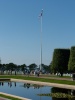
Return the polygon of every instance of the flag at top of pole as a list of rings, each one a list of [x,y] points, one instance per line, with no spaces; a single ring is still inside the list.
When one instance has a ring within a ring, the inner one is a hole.
[[[40,14],[39,17],[42,17],[43,13],[43,9],[42,9]]]

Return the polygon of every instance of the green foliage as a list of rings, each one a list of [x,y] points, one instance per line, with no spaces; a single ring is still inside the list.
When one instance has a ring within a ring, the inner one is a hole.
[[[30,70],[30,71],[35,69],[37,66],[34,62],[33,64],[31,64],[28,66]]]
[[[43,64],[42,63],[42,67],[45,71],[46,72],[50,72],[50,66]]]
[[[73,96],[69,94],[61,93],[57,92],[55,93],[49,93],[37,94],[39,96],[49,96],[57,98],[58,99],[51,99],[54,100],[59,100],[59,99],[63,100],[67,99],[66,100],[70,99],[69,100],[75,100],[75,96]],[[72,99],[72,98],[73,98],[74,99]]]
[[[52,87],[51,89],[51,93],[57,93],[55,92],[62,93],[66,93],[66,94],[72,91],[70,89],[66,89],[62,88]]]
[[[70,56],[68,66],[68,70],[71,71],[75,71],[75,46],[72,46],[70,52]]]
[[[68,49],[54,49],[53,57],[51,69],[52,69],[54,73],[59,72],[60,72],[61,76],[63,73],[64,71],[65,73],[68,69],[68,63],[70,52],[70,50]]]
[[[20,65],[21,70],[24,71],[26,69],[26,65],[25,64],[21,64],[23,65]]]
[[[49,67],[50,73],[52,73],[52,60],[51,63],[50,62]]]
[[[6,64],[6,70],[12,70],[13,71],[16,67],[17,69],[17,65],[13,63],[8,63],[10,64]]]

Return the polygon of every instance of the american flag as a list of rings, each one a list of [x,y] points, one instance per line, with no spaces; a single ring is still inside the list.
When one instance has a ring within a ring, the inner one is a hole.
[[[40,18],[43,14],[43,9],[42,9],[40,14],[39,16]]]

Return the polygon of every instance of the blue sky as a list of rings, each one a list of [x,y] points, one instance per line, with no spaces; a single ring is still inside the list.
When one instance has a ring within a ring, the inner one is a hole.
[[[71,46],[75,46],[75,0],[0,0],[0,56],[2,63],[8,63],[12,62],[19,65],[20,64],[24,64],[28,65],[34,63],[36,63],[38,66],[40,63],[40,42],[41,38],[40,37],[41,32],[40,24],[40,20],[38,17],[41,12],[41,9],[43,9],[43,13],[42,30],[43,30],[42,35],[42,61],[43,59],[42,63],[49,65],[52,60],[53,52],[55,48],[70,48]]]

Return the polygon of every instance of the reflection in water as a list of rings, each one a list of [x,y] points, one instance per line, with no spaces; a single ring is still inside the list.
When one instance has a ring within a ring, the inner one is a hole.
[[[68,89],[58,88],[54,87],[52,88],[51,89],[51,93],[57,93],[55,92],[64,93],[68,93],[72,91]]]
[[[52,96],[52,100],[75,100],[75,98],[53,98]]]
[[[30,84],[28,83],[24,83],[24,88],[30,88]]]
[[[16,82],[14,82],[15,88],[16,86]]]
[[[24,83],[23,87],[26,88],[34,87],[34,89],[38,89],[36,88],[40,89],[39,88],[44,86],[40,85],[32,84],[28,83]],[[13,82],[8,82],[8,86],[11,87],[12,87],[12,84]],[[4,86],[4,83],[6,82],[0,82],[0,86]],[[16,82],[14,82],[14,85],[16,88]]]
[[[68,98],[52,98],[52,100],[69,100]],[[71,98],[70,100],[73,100]]]
[[[12,87],[12,82],[8,82],[8,86]],[[6,82],[0,82],[0,86],[4,86],[4,83]],[[16,82],[14,84],[16,87]]]
[[[12,87],[12,82],[10,82],[10,87]]]
[[[51,87],[51,93],[63,93],[75,96],[75,90],[65,89],[53,87],[52,89]]]
[[[1,86],[1,81],[0,84]]]
[[[4,84],[4,82],[2,82],[2,87]]]
[[[57,88],[53,87],[52,89],[51,87],[51,93],[47,93],[37,94],[40,96],[51,96],[52,98],[52,100],[75,100],[75,90],[71,90],[67,89]]]
[[[53,87],[52,89],[51,87],[51,93],[55,93],[54,94],[53,96],[57,93],[59,93],[55,96],[57,97],[53,97],[52,96],[52,100],[75,100],[75,96],[74,98],[75,94],[74,95],[75,91],[73,90],[67,89],[57,88]],[[62,93],[62,96],[64,94],[66,96],[63,96],[63,99],[60,95]],[[60,98],[58,97],[60,96]],[[72,93],[72,94],[71,95],[71,93]]]
[[[41,92],[45,90],[45,93],[50,92],[50,88],[52,87],[43,86],[35,85],[27,83],[19,82],[13,82],[7,81],[9,82],[1,82],[0,85],[1,83],[0,88],[0,92],[2,92],[10,94],[19,96],[31,99],[32,100],[52,100],[52,98],[50,97],[41,97],[40,95],[40,97],[36,94],[40,93],[40,89],[41,89],[43,90]],[[2,85],[3,83],[3,87]],[[40,87],[41,87],[42,88],[40,88]]]
[[[34,89],[38,89],[36,88],[40,89],[38,88],[43,87],[42,85],[38,85],[35,84],[33,85]]]
[[[9,83],[8,81],[8,85],[9,87]]]
[[[34,87],[32,88],[36,89],[40,89],[39,88],[44,86],[40,85],[32,84],[28,83],[24,83],[23,87],[26,88]]]
[[[5,82],[0,82],[0,87],[2,85],[3,87],[4,83]]]
[[[52,98],[50,98],[50,100],[75,100],[75,97],[73,97],[73,96],[75,96],[75,91],[74,90],[69,90],[69,89],[55,88],[55,87],[53,87],[51,88],[51,87],[48,87],[48,90],[50,89],[50,91],[47,91],[47,92],[43,91],[44,86],[41,85],[31,84],[30,83],[23,83],[20,85],[19,86],[21,90],[21,86],[24,87],[22,89],[24,89],[24,92],[26,92],[26,90],[29,91],[29,90],[34,91],[35,90],[37,91],[37,90],[41,90],[39,91],[40,94],[39,94],[36,92],[37,97],[39,95],[40,96],[40,100],[44,100],[44,99],[41,99],[42,97],[50,97],[51,96]],[[19,85],[16,82],[7,82],[8,87],[11,88],[12,90],[13,86],[16,87],[15,89],[19,87],[17,85]],[[2,87],[3,90],[3,87],[5,85],[5,82],[0,82],[0,87]],[[31,90],[31,87],[33,87],[32,90]],[[64,96],[66,94],[66,96]],[[63,98],[63,96],[65,97]],[[35,94],[35,92],[34,93]],[[16,87],[17,86],[17,87]],[[11,87],[12,87],[12,88]],[[25,89],[24,89],[25,88]],[[25,93],[26,94],[26,93]],[[38,95],[37,94],[38,94]],[[72,96],[72,97],[71,97]],[[73,98],[72,97],[73,97]]]

